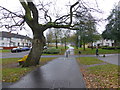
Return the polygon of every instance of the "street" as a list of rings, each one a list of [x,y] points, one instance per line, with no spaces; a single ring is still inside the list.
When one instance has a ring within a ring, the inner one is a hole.
[[[29,51],[24,51],[26,52],[13,53],[0,53],[1,54],[3,55],[0,55],[0,58],[21,58],[26,55],[29,54]],[[65,55],[43,55],[40,57],[60,57]]]

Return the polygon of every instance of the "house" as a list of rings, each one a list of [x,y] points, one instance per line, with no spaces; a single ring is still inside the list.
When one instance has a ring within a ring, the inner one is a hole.
[[[109,47],[114,46],[114,40],[100,39],[102,40],[99,40],[95,42],[93,42],[93,46],[111,46]]]
[[[31,46],[31,38],[30,37],[21,35],[8,32],[3,31],[1,32],[0,33],[0,47],[3,48],[1,47],[5,48],[6,47],[7,48],[12,47],[25,46]]]

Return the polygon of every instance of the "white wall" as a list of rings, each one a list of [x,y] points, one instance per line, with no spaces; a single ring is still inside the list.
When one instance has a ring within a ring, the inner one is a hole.
[[[93,43],[93,46],[97,46],[99,44],[101,46],[112,46],[112,42],[113,43],[115,42],[111,40],[100,40],[98,41]]]
[[[30,40],[23,39],[17,38],[11,38],[11,42],[13,43],[10,43],[10,38],[3,38],[3,40],[0,36],[0,46],[8,47],[13,46],[18,46],[18,42],[20,46],[23,46],[23,42],[25,47],[27,44],[25,43],[28,43],[28,45],[31,44]]]

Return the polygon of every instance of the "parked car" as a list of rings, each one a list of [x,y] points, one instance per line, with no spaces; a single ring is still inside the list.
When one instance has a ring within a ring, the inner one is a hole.
[[[44,46],[44,49],[48,49],[48,47],[46,46]]]
[[[22,47],[21,50],[24,51],[29,51],[31,49],[28,47]]]
[[[15,48],[11,49],[11,52],[14,53],[18,52],[22,52],[22,49],[20,48]]]

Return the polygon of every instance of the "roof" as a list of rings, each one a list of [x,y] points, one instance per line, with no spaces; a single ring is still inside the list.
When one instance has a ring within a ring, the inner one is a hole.
[[[1,32],[0,33],[0,37],[9,38],[14,38],[27,39],[32,39],[30,37],[21,35],[8,32],[3,31]]]

